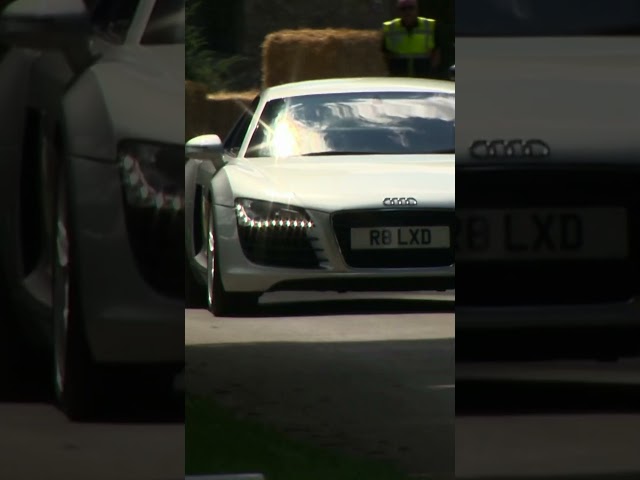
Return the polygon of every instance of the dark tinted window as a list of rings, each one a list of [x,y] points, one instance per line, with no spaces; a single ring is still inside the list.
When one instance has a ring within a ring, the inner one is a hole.
[[[93,5],[88,5],[91,9],[92,22],[99,34],[103,36],[108,40],[115,43],[123,43],[125,39],[138,6],[140,0],[102,0],[104,1],[93,2]]]
[[[185,42],[185,0],[157,0],[151,15],[146,29],[141,41],[142,44],[180,44]]]
[[[224,142],[224,150],[231,155],[237,155],[238,152],[246,136],[256,108],[259,102],[259,97],[256,97],[248,110],[244,112],[228,134]]]
[[[90,12],[94,10],[96,6],[99,2],[98,0],[84,0],[85,8]]]
[[[640,33],[640,1],[636,0],[456,0],[456,36],[552,36],[585,35],[624,35]]]
[[[453,94],[404,92],[373,92],[312,95],[274,100],[266,105],[261,115],[261,122],[252,137],[246,157],[283,157],[299,155],[344,154],[420,154],[442,152],[453,152],[455,132],[455,98]]]

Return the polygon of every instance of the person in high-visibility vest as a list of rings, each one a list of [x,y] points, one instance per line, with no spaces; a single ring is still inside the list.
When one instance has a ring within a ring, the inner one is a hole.
[[[428,77],[434,74],[439,65],[440,59],[440,52],[435,20],[418,16],[418,7],[417,0],[397,0],[397,5],[399,17],[383,23],[383,34],[382,47],[390,76],[417,77]]]

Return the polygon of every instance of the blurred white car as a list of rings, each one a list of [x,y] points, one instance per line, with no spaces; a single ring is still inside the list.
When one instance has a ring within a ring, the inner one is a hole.
[[[186,255],[196,277],[206,286],[209,309],[217,315],[236,314],[256,305],[261,293],[277,290],[443,290],[454,288],[454,256],[453,243],[455,192],[454,140],[455,136],[455,87],[453,82],[409,79],[373,78],[317,80],[273,87],[260,94],[221,144],[216,135],[200,136],[187,142],[186,195]]]
[[[637,93],[640,82],[640,3],[634,0],[498,1],[458,0],[456,24],[456,44],[462,70],[457,81],[465,91],[463,124],[456,136],[456,205],[460,223],[456,261],[461,279],[456,294],[457,331],[520,328],[543,332],[537,347],[540,352],[564,329],[581,328],[567,335],[567,351],[593,333],[592,352],[640,353],[640,187],[640,98]]]
[[[184,287],[181,275],[184,215],[184,0],[16,0],[3,10],[0,19],[0,188],[3,200],[0,204],[0,270],[19,313],[17,320],[52,351],[54,384],[60,404],[72,418],[84,418],[114,385],[105,381],[105,367],[151,365],[166,373],[167,385],[184,363]]]

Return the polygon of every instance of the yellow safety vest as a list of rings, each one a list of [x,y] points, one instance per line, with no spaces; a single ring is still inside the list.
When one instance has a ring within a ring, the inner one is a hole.
[[[386,47],[394,56],[394,58],[405,59],[409,60],[410,70],[413,70],[413,64],[412,59],[420,59],[429,58],[431,52],[435,47],[435,20],[422,17],[418,17],[418,24],[410,31],[403,26],[400,17],[383,23],[383,29]]]

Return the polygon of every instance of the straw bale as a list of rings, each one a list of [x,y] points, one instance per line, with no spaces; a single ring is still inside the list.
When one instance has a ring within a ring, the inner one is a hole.
[[[326,29],[301,29],[297,30],[283,30],[267,35],[263,44],[263,88],[290,82],[325,78],[348,77],[387,76],[387,70],[381,50],[381,32],[376,30]]]

